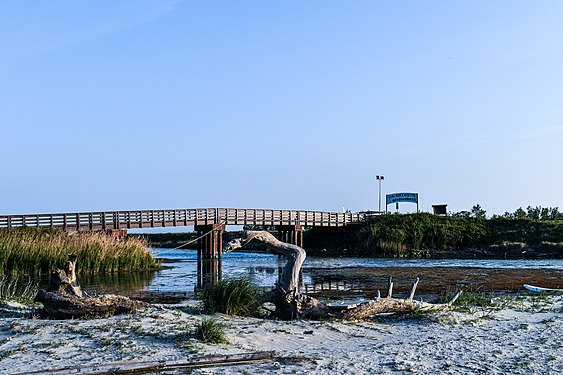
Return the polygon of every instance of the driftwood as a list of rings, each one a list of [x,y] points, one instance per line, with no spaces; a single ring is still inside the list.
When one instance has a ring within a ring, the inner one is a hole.
[[[276,308],[274,314],[277,317],[285,320],[296,319],[300,317],[320,317],[329,314],[329,308],[321,302],[309,296],[300,294],[299,289],[299,277],[302,265],[306,257],[306,253],[304,249],[296,245],[280,241],[267,231],[248,231],[244,237],[232,240],[225,247],[226,252],[241,248],[253,240],[256,240],[266,244],[272,252],[282,255],[288,260],[282,271],[274,292],[275,297],[274,300]]]
[[[68,259],[69,258],[65,265],[62,269],[58,268],[51,272],[50,284],[47,291],[57,293],[62,295],[71,296],[83,297],[83,293],[76,276],[76,267],[77,255],[68,254]]]
[[[391,278],[389,278],[388,289],[388,293],[386,297],[382,298],[378,295],[374,300],[361,304],[354,308],[350,309],[343,314],[342,318],[349,321],[354,320],[359,320],[376,314],[389,313],[408,313],[418,311],[424,312],[433,311],[446,310],[455,302],[462,292],[458,291],[448,303],[439,304],[435,304],[414,300],[414,295],[419,281],[418,277],[412,285],[407,298],[403,299],[393,298],[392,295],[393,283]]]
[[[306,254],[305,250],[298,246],[277,240],[272,234],[266,231],[248,231],[244,237],[232,240],[224,248],[228,251],[237,249],[244,246],[253,240],[257,240],[268,245],[271,251],[285,256],[287,260],[274,292],[276,309],[274,315],[279,318],[286,320],[301,318],[325,318],[331,316],[340,316],[345,320],[357,320],[381,313],[405,313],[417,311],[432,311],[448,309],[461,294],[461,290],[457,292],[450,302],[443,304],[433,304],[414,300],[414,295],[419,281],[418,277],[413,284],[406,299],[392,298],[393,288],[393,282],[391,276],[389,279],[386,298],[381,298],[379,292],[374,300],[356,305],[344,312],[338,312],[316,299],[299,293],[299,276]],[[342,306],[334,306],[338,309]]]
[[[40,289],[35,298],[35,302],[41,302],[44,306],[43,312],[47,317],[59,319],[74,318],[88,316],[107,316],[134,311],[142,307],[148,306],[148,304],[143,302],[131,300],[127,297],[114,295],[104,295],[97,297],[89,297],[84,295],[76,276],[76,255],[69,255],[69,259],[63,268],[59,268],[52,271],[50,283],[47,290]]]
[[[191,358],[176,360],[130,361],[124,362],[101,363],[90,365],[69,366],[14,374],[12,375],[37,374],[47,374],[54,375],[74,373],[94,374],[99,375],[130,374],[140,374],[153,373],[173,370],[188,369],[253,364],[268,362],[273,362],[275,357],[275,352],[255,352],[253,353],[246,353],[223,355],[213,355]]]

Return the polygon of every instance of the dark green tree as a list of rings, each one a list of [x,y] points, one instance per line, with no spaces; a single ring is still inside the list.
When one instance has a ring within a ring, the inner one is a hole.
[[[527,212],[526,217],[533,220],[538,220],[540,219],[540,215],[541,207],[537,206],[537,207],[528,206],[527,208]]]
[[[482,219],[486,218],[486,211],[478,204],[477,204],[473,206],[471,210],[471,216],[477,218],[482,218]]]
[[[525,210],[520,207],[514,213],[514,218],[517,219],[522,219],[528,216]]]

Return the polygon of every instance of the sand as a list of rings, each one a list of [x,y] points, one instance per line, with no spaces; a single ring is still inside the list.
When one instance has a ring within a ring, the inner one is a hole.
[[[229,344],[208,345],[200,342],[191,333],[202,317],[194,308],[194,301],[173,305],[160,305],[132,314],[92,320],[51,320],[29,317],[34,312],[30,308],[14,303],[2,304],[0,323],[0,374],[13,374],[51,368],[109,362],[183,359],[192,356],[263,351],[276,351],[278,356],[273,363],[197,369],[190,373],[199,374],[400,374],[405,373],[440,374],[533,374],[559,374],[563,368],[563,295],[538,296],[530,295],[496,297],[492,307],[479,307],[467,312],[452,311],[406,317],[387,317],[352,323],[339,320],[284,322],[264,319],[215,315],[218,320],[225,323]],[[67,370],[59,373],[72,373]]]

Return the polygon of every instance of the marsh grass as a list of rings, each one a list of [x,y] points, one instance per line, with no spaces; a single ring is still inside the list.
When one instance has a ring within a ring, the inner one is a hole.
[[[209,317],[204,317],[201,321],[196,327],[194,333],[197,338],[206,343],[212,343],[216,344],[223,343],[228,343],[225,331],[226,326],[222,323],[217,321],[217,319]]]
[[[465,312],[471,312],[478,308],[485,308],[494,307],[495,305],[492,300],[492,296],[487,293],[483,292],[476,292],[466,291],[460,296],[454,305],[454,310]]]
[[[261,291],[246,278],[239,278],[219,282],[214,285],[209,285],[204,288],[201,293],[202,309],[204,313],[215,313],[217,312],[232,315],[246,316],[256,314],[260,306]]]
[[[5,275],[0,277],[0,301],[14,301],[29,305],[34,304],[34,298],[37,293],[38,287],[37,283],[30,279],[20,279],[17,277],[10,277]]]
[[[138,238],[120,238],[100,233],[82,233],[71,235],[59,230],[22,227],[24,228],[0,229],[0,274],[36,274],[47,273],[58,266],[62,266],[66,262],[68,254],[76,254],[78,258],[78,273],[98,273],[149,269],[157,266],[155,259],[148,250],[146,241]]]
[[[537,293],[531,292],[530,293],[513,297],[506,297],[499,299],[508,305],[509,307],[519,311],[534,313],[557,312],[561,313],[563,310],[563,292],[552,291],[550,292]]]
[[[459,298],[458,298],[452,306],[452,310],[460,312],[471,313],[481,312],[485,316],[489,316],[493,312],[503,308],[494,301],[495,294],[478,289],[465,289]],[[447,303],[451,297],[451,295],[444,294],[438,297],[438,303]]]

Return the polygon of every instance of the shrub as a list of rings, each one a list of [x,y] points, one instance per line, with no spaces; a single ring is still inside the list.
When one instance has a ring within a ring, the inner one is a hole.
[[[260,292],[247,278],[241,278],[224,281],[221,281],[214,285],[209,285],[204,288],[201,294],[203,309],[204,313],[214,313],[218,312],[230,315],[252,315],[257,312],[259,305]]]

